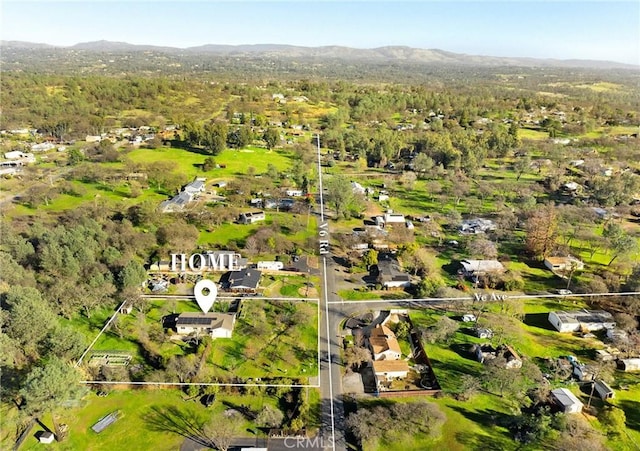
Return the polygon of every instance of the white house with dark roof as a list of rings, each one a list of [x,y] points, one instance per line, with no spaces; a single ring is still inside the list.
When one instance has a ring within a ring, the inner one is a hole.
[[[176,321],[176,330],[179,335],[190,335],[194,334],[201,335],[208,335],[213,338],[231,338],[236,318],[235,314],[229,314],[213,312],[205,313],[199,313],[187,312],[179,315]]]

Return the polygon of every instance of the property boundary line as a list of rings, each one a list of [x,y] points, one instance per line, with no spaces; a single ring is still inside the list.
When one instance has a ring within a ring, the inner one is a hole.
[[[227,296],[219,297],[216,297],[216,301],[221,300],[234,300],[239,299],[243,301],[260,300],[292,301],[314,301],[318,302],[321,298],[309,297],[274,297],[252,296],[233,296],[231,297]],[[195,300],[195,296],[191,295],[141,295],[142,299],[159,300],[168,299],[182,301],[188,301]]]
[[[119,306],[114,313],[105,324],[98,334],[83,353],[74,366],[77,368],[82,362],[84,358],[95,344],[100,337],[103,333],[109,326],[124,306],[127,301],[123,301]]]
[[[215,299],[232,300],[240,298],[244,300],[281,300],[310,301],[316,303],[317,307],[318,323],[317,333],[318,337],[316,353],[317,355],[317,375],[305,377],[318,377],[318,384],[286,384],[282,385],[274,384],[245,384],[223,383],[181,383],[159,382],[106,381],[79,381],[83,384],[101,384],[124,385],[156,385],[179,386],[187,386],[191,385],[200,386],[247,386],[270,387],[297,387],[320,388],[320,381],[320,298],[294,298],[276,297],[272,298],[264,297],[219,297]],[[83,353],[74,366],[79,367],[86,356],[122,309],[126,303],[124,300],[115,311]],[[173,299],[183,301],[188,301],[195,300],[195,296],[191,296],[187,295],[183,296],[165,296],[157,295],[157,297],[149,298],[156,295],[141,295],[149,299]]]
[[[344,300],[338,301],[329,301],[328,304],[353,304],[388,303],[386,304],[413,302],[426,302],[461,301],[468,300],[480,302],[485,302],[498,301],[504,299],[518,299],[565,298],[606,296],[610,297],[617,296],[629,296],[640,295],[640,292],[609,292],[605,293],[585,293],[566,295],[555,294],[533,295],[504,295],[496,293],[494,298],[491,293],[482,293],[488,298],[485,300],[476,299],[475,296],[461,297],[431,298],[420,298],[414,299],[410,298],[402,299],[390,299],[386,300],[382,299]]]
[[[218,386],[223,387],[228,386],[241,387],[245,387],[249,386],[254,387],[263,387],[270,388],[268,387],[300,388],[319,388],[320,384],[265,384],[243,383],[196,383],[164,382],[142,381],[103,381],[83,380],[79,383],[86,384],[115,385],[130,385],[153,386]]]

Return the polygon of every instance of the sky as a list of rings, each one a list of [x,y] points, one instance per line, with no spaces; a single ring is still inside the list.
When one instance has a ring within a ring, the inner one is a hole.
[[[426,0],[403,1],[357,1],[347,2],[331,0],[265,1],[173,1],[165,0],[143,1],[78,0],[65,2],[47,1],[2,0],[0,4],[0,39],[25,41],[67,46],[82,42],[103,40],[176,47],[185,47],[209,44],[285,44],[307,46],[339,45],[358,48],[372,48],[390,45],[398,45],[476,55],[607,60],[640,65],[640,0],[612,1],[543,0],[534,2],[515,0],[498,2]]]

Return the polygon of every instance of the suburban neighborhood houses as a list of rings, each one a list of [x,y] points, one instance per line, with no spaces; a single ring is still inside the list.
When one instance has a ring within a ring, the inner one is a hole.
[[[3,399],[1,449],[183,450],[302,449],[330,451],[484,450],[633,450],[640,442],[640,123],[637,67],[620,63],[485,57],[398,46],[365,50],[332,45],[312,50],[301,46],[207,46],[179,49],[102,41],[64,47],[2,41],[0,160],[2,231],[0,235],[0,341]],[[260,9],[265,27],[295,36],[295,26],[332,25],[317,15],[270,15],[276,4]],[[143,17],[133,4],[115,23],[159,25],[159,17],[172,18],[171,8],[146,8]],[[383,18],[426,11],[419,2],[409,8],[362,4],[357,15],[339,15],[353,21],[378,6]],[[566,29],[582,25],[580,4],[568,19],[535,6]],[[234,17],[214,16],[249,34],[244,13]],[[512,20],[524,30],[554,29]],[[624,25],[602,14],[601,26]],[[98,30],[101,14],[86,22]],[[193,27],[213,33],[221,27]]]

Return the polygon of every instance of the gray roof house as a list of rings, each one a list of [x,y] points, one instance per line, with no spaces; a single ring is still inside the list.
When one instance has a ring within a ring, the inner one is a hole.
[[[227,283],[229,291],[242,292],[255,293],[257,290],[261,276],[261,271],[250,268],[245,268],[238,271],[232,271],[227,274]]]
[[[164,201],[160,204],[160,208],[163,213],[181,211],[193,200],[193,195],[186,191],[182,191],[171,199]]]
[[[410,275],[402,271],[397,260],[392,256],[388,254],[380,254],[377,265],[378,271],[377,281],[385,288],[404,288],[411,285]]]
[[[183,191],[187,192],[193,195],[196,195],[205,191],[205,183],[206,179],[202,178],[196,178],[196,180],[195,180],[184,187]]]

